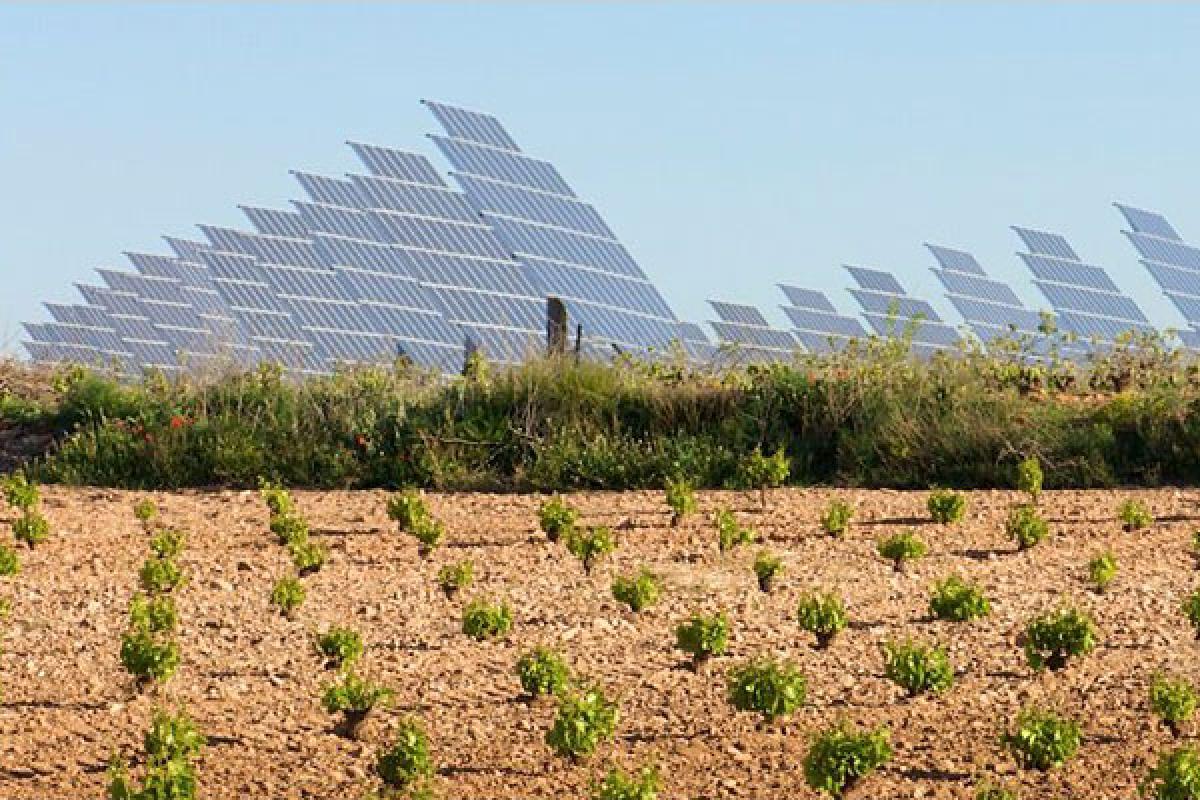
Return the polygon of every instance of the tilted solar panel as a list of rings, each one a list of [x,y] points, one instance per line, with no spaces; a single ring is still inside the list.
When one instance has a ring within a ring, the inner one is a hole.
[[[860,286],[849,291],[864,309],[864,317],[877,335],[888,337],[911,335],[911,349],[919,357],[925,357],[938,350],[954,348],[961,342],[961,336],[953,327],[945,323],[928,302],[909,296],[896,278],[890,274],[879,270],[847,265],[846,269]]]
[[[1185,243],[1163,215],[1121,204],[1115,204],[1130,226],[1130,230],[1122,232],[1135,247],[1142,263],[1185,319],[1191,329],[1177,334],[1185,347],[1195,349],[1194,343],[1200,340],[1200,299],[1200,250]]]

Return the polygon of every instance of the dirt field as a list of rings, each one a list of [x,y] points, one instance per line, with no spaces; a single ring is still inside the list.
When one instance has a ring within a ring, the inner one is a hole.
[[[896,757],[850,795],[861,798],[968,798],[977,776],[1020,782],[1024,798],[1130,798],[1153,756],[1171,744],[1146,707],[1147,684],[1156,671],[1176,672],[1200,683],[1200,647],[1178,606],[1199,578],[1186,545],[1200,518],[1200,493],[1173,491],[1047,493],[1042,502],[1053,536],[1030,552],[1018,553],[1002,531],[1012,492],[972,492],[966,522],[945,529],[928,521],[924,493],[797,490],[773,491],[763,514],[755,494],[704,493],[701,514],[672,530],[660,493],[573,495],[587,522],[619,526],[620,549],[586,578],[577,560],[536,532],[537,496],[431,495],[431,509],[448,524],[448,544],[423,563],[412,540],[394,533],[384,513],[384,493],[296,493],[299,505],[332,553],[324,570],[305,579],[309,597],[291,622],[268,606],[270,587],[292,565],[269,531],[263,502],[252,492],[154,494],[166,523],[191,532],[182,563],[192,579],[178,594],[183,665],[161,694],[137,697],[118,660],[119,641],[147,540],[130,511],[140,493],[50,488],[43,501],[53,538],[33,552],[22,549],[22,573],[0,582],[13,607],[0,658],[0,798],[100,798],[106,761],[115,749],[136,753],[154,705],[183,702],[211,741],[200,762],[202,796],[213,798],[357,798],[374,786],[373,759],[398,715],[420,713],[433,743],[443,798],[581,798],[609,760],[631,767],[650,760],[662,766],[666,798],[809,798],[800,765],[811,731],[840,719],[890,726]],[[617,737],[589,763],[574,766],[554,757],[542,741],[553,715],[552,703],[525,704],[512,666],[523,649],[549,643],[621,700]],[[318,699],[330,677],[312,648],[312,631],[333,624],[355,626],[369,642],[360,670],[397,691],[394,706],[370,718],[359,743],[340,738]],[[761,652],[795,659],[809,678],[809,703],[785,723],[762,727],[754,715],[735,713],[725,700],[723,675],[728,666]],[[1092,612],[1103,634],[1097,651],[1061,674],[1033,674],[1016,642],[1026,620],[1069,597]],[[1082,721],[1086,739],[1078,757],[1060,771],[1019,773],[996,739],[1022,706],[1051,705]],[[879,643],[908,635],[945,644],[960,675],[943,696],[910,700],[884,678]],[[773,595],[759,593],[750,567],[756,547],[721,556],[708,515],[719,503],[730,504],[784,556],[787,571]],[[693,611],[724,609],[732,619],[730,651],[696,676],[673,647],[673,626]],[[797,593],[812,587],[838,587],[853,623],[828,651],[817,651],[794,619]],[[993,603],[992,617],[965,625],[929,620],[928,587],[956,571],[984,585]],[[461,603],[479,593],[506,598],[515,610],[515,629],[505,641],[478,643],[460,633]],[[609,592],[612,575],[643,564],[662,574],[667,588],[661,603],[638,616],[618,606]],[[899,575],[873,551],[877,537],[911,526],[932,548],[929,556]],[[439,565],[468,556],[476,564],[476,583],[463,600],[447,601],[434,582]],[[1123,533],[1113,517],[1118,500],[1133,494],[1146,500],[1159,520],[1149,531]],[[817,517],[835,493],[859,509],[845,540],[822,536]],[[1107,546],[1119,557],[1120,574],[1107,595],[1088,590],[1085,563]]]

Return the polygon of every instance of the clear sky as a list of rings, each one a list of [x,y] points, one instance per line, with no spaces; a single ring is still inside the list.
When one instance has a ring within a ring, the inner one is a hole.
[[[1103,265],[1160,325],[1181,323],[1120,233],[1114,200],[1163,211],[1187,239],[1200,243],[1200,5],[1090,4],[588,5],[49,5],[0,6],[0,345],[15,343],[23,320],[46,318],[40,301],[77,301],[72,282],[91,281],[95,266],[125,266],[122,250],[166,251],[160,235],[197,236],[196,222],[245,225],[236,203],[282,206],[301,193],[287,170],[301,168],[338,174],[357,169],[347,138],[436,153],[424,135],[436,126],[418,100],[429,98],[495,112],[527,152],[554,162],[579,195],[594,202],[683,319],[711,319],[706,298],[753,302],[783,325],[777,281],[828,289],[839,306],[852,311],[843,262],[888,268],[958,322],[939,292],[923,241],[965,248],[1037,308],[1045,305],[1018,259],[1014,224],[1062,232],[1086,260]]]

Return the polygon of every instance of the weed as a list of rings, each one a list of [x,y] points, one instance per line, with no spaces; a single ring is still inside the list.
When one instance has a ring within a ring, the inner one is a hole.
[[[334,626],[316,637],[315,644],[316,650],[325,660],[326,668],[343,668],[353,665],[362,655],[364,651],[364,645],[361,635],[352,629]]]
[[[430,751],[428,739],[423,727],[417,719],[409,717],[401,720],[397,725],[393,738],[393,744],[378,757],[376,764],[376,772],[385,785],[395,788],[404,789],[431,778],[434,772],[434,766]]]
[[[491,603],[482,598],[476,598],[469,603],[463,611],[462,622],[462,629],[464,633],[480,641],[505,635],[512,628],[513,616],[510,606],[506,603]]]
[[[24,472],[16,472],[0,481],[0,489],[7,504],[11,507],[22,512],[33,511],[40,501],[40,492],[36,483],[30,481]]]
[[[558,695],[566,689],[570,680],[570,671],[564,660],[554,651],[548,648],[539,646],[533,650],[522,654],[516,663],[515,672],[525,693],[532,698],[548,695]]]
[[[1030,622],[1025,631],[1025,652],[1027,661],[1034,670],[1048,668],[1053,671],[1064,668],[1070,658],[1089,654],[1097,643],[1097,633],[1094,623],[1088,615],[1074,608],[1063,608],[1037,617]]]
[[[603,780],[592,785],[592,800],[657,800],[662,784],[658,769],[653,766],[645,766],[634,776],[614,766],[609,769]]]
[[[840,499],[833,499],[820,517],[820,524],[823,531],[834,538],[840,538],[844,535],[855,512],[854,507]]]
[[[37,509],[32,508],[24,510],[21,516],[12,523],[12,531],[16,539],[23,542],[31,549],[47,540],[49,533],[49,522]]]
[[[193,800],[197,793],[197,780],[193,762],[207,742],[183,710],[172,716],[161,710],[155,710],[150,727],[144,738],[146,761],[145,774],[141,789],[136,789],[131,781],[125,761],[116,755],[111,759],[108,770],[108,800]]]
[[[1182,607],[1183,613],[1193,626],[1196,632],[1197,639],[1200,639],[1200,588],[1196,588],[1185,600]]]
[[[1122,524],[1123,530],[1130,532],[1146,528],[1154,524],[1154,519],[1145,503],[1139,500],[1131,498],[1120,503],[1117,512],[1118,519]]]
[[[930,611],[936,618],[958,622],[967,621],[988,616],[991,610],[990,603],[980,588],[976,585],[967,583],[958,575],[952,575],[934,587],[930,601]]]
[[[283,615],[290,618],[295,610],[303,603],[306,597],[306,591],[304,586],[298,578],[290,576],[285,576],[277,581],[272,590],[270,597],[271,604],[277,607]]]
[[[414,532],[419,522],[431,518],[422,494],[417,490],[411,489],[402,493],[392,496],[387,500],[386,509],[389,519],[395,521],[402,532]]]
[[[666,501],[672,512],[671,521],[671,526],[675,527],[687,516],[693,514],[697,511],[698,506],[693,486],[688,481],[680,480],[667,480],[665,491]]]
[[[768,722],[790,714],[806,702],[807,682],[800,670],[789,662],[781,662],[771,658],[759,658],[732,668],[727,676],[727,694],[729,701],[737,710],[759,712]]]
[[[579,515],[578,511],[566,504],[561,498],[556,495],[541,505],[538,513],[540,527],[551,542],[556,542],[562,537],[570,534],[577,522]]]
[[[616,600],[629,606],[632,611],[639,612],[656,603],[661,595],[661,582],[655,574],[643,567],[637,574],[631,576],[619,575],[614,579],[612,586],[612,593]]]
[[[166,595],[147,598],[144,594],[137,594],[131,601],[129,611],[129,620],[131,628],[156,633],[169,633],[174,631],[177,625],[178,617],[177,612],[173,599]]]
[[[600,742],[612,737],[619,718],[619,713],[616,704],[607,700],[603,691],[596,685],[565,692],[560,696],[559,707],[552,726],[546,735],[546,742],[557,755],[576,760],[593,753]]]
[[[1017,468],[1017,488],[1028,495],[1032,504],[1036,505],[1039,501],[1043,485],[1043,472],[1037,458],[1031,456],[1021,461]]]
[[[1118,571],[1118,566],[1115,555],[1110,549],[1094,556],[1088,563],[1088,575],[1097,592],[1103,593],[1112,583],[1115,579]]]
[[[945,525],[956,524],[964,518],[967,504],[965,495],[949,490],[936,489],[931,491],[927,500],[927,509],[935,522]]]
[[[1195,690],[1186,679],[1181,678],[1172,680],[1157,674],[1152,683],[1149,694],[1151,709],[1162,721],[1175,737],[1181,736],[1181,727],[1192,718],[1197,707],[1198,698]]]
[[[145,591],[152,594],[159,594],[168,593],[181,586],[186,582],[186,578],[182,571],[173,559],[151,556],[146,559],[139,571],[139,580],[141,588]]]
[[[755,531],[748,526],[744,527],[739,524],[735,515],[727,509],[723,507],[715,511],[714,520],[718,533],[718,545],[721,552],[726,552],[741,544],[753,544],[757,538]]]
[[[843,722],[816,735],[803,761],[805,780],[811,788],[838,798],[865,776],[889,761],[893,755],[888,731],[884,729],[861,731],[852,728]]]
[[[1139,794],[1159,800],[1195,800],[1200,794],[1200,752],[1190,747],[1182,747],[1161,755],[1156,765],[1139,786]]]
[[[17,575],[20,571],[20,567],[18,555],[15,549],[0,542],[0,576],[12,576]]]
[[[1001,739],[1003,745],[1012,752],[1020,766],[1044,771],[1062,765],[1076,754],[1081,742],[1080,726],[1075,721],[1063,718],[1052,712],[1034,708],[1023,711],[1018,717],[1015,731],[1004,733]]]
[[[954,672],[944,649],[912,642],[896,643],[888,642],[883,645],[885,660],[885,676],[907,691],[910,697],[926,692],[939,693],[947,689],[953,684]]]
[[[439,569],[437,579],[439,586],[448,598],[456,593],[472,585],[474,574],[474,566],[472,560],[463,560],[453,564],[445,565]]]
[[[288,545],[288,549],[292,558],[293,564],[299,575],[304,576],[319,571],[327,559],[328,551],[325,545],[321,543],[306,540],[299,542],[293,542]]]
[[[617,545],[613,532],[610,528],[601,526],[592,528],[585,532],[573,529],[568,532],[567,541],[567,550],[581,560],[585,573],[590,574],[597,559],[613,552]]]
[[[753,566],[760,590],[765,593],[769,593],[778,577],[783,571],[782,559],[766,550],[762,550],[757,553]]]
[[[120,651],[120,660],[125,669],[142,685],[155,681],[160,683],[169,680],[179,666],[180,654],[178,644],[173,640],[154,635],[150,630],[143,628],[134,628],[123,634]]]
[[[163,530],[154,536],[150,541],[150,549],[159,559],[173,559],[182,553],[186,544],[186,535],[180,531],[172,530]]]
[[[847,626],[847,616],[844,604],[840,596],[833,592],[810,592],[801,596],[797,610],[799,624],[805,630],[815,635],[817,647],[822,649],[828,647],[837,634]]]
[[[359,676],[352,670],[347,670],[342,674],[340,681],[326,686],[322,696],[322,705],[329,714],[342,713],[343,719],[339,733],[350,738],[356,738],[359,728],[367,716],[374,708],[383,706],[389,703],[394,695],[391,690]]]
[[[722,612],[715,615],[694,615],[675,629],[676,641],[676,648],[692,655],[692,671],[698,671],[701,665],[711,657],[723,655],[727,648],[729,625],[727,616]]]
[[[922,558],[926,555],[928,549],[925,543],[914,534],[913,530],[904,530],[877,542],[877,552],[882,558],[892,561],[895,572],[902,572],[907,562]]]
[[[1023,504],[1015,507],[1011,510],[1006,522],[1006,532],[1008,536],[1016,541],[1019,550],[1026,550],[1032,548],[1046,538],[1049,531],[1047,523],[1041,516],[1035,506],[1031,504]]]

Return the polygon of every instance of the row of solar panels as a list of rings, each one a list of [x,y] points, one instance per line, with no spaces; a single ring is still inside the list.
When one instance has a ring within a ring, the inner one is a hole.
[[[563,299],[571,321],[582,329],[581,350],[594,354],[665,347],[680,340],[693,358],[709,357],[713,349],[696,326],[684,326],[593,207],[577,197],[552,164],[524,154],[495,116],[425,101],[446,134],[430,136],[451,165],[458,190],[448,186],[432,163],[419,154],[351,141],[350,145],[367,171],[336,178],[301,172],[293,173],[307,196],[285,209],[241,207],[251,225],[249,231],[201,224],[202,240],[166,238],[170,254],[126,253],[133,270],[100,269],[98,285],[77,285],[84,302],[70,305],[46,304],[52,321],[26,324],[28,352],[40,362],[106,363],[134,373],[146,368],[176,371],[232,359],[241,364],[271,360],[298,374],[329,373],[341,364],[408,359],[422,366],[449,372],[460,369],[468,352],[478,351],[497,364],[517,363],[544,347],[547,296]]]
[[[799,350],[819,352],[842,348],[850,339],[911,334],[912,351],[921,357],[960,344],[962,333],[941,318],[928,302],[911,296],[892,274],[862,267],[845,266],[856,286],[849,290],[862,309],[860,318],[839,313],[823,292],[781,284],[788,303],[781,306],[793,327],[789,330],[774,328],[755,307],[710,300],[718,319],[711,322],[719,342],[739,360],[747,362],[787,360]],[[1057,331],[1074,335],[1074,342],[1061,349],[1065,355],[1081,355],[1091,348],[1109,345],[1128,331],[1151,332],[1155,330],[1135,301],[1122,294],[1103,268],[1084,263],[1062,235],[1014,226],[1026,250],[1018,254],[1033,275],[1033,282],[1048,301]],[[1043,314],[1027,308],[1009,286],[990,277],[969,252],[926,243],[937,264],[932,270],[972,334],[985,346],[999,337],[1028,336],[1035,343],[1042,342]],[[1186,244],[1162,214],[1117,204],[1130,229],[1123,232],[1137,250],[1140,260],[1190,326],[1175,332],[1182,347],[1200,350],[1200,248]]]

